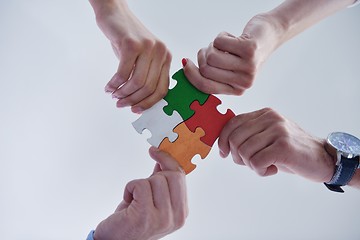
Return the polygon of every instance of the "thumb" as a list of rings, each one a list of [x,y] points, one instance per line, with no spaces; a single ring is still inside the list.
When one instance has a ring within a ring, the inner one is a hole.
[[[151,157],[152,158],[159,164],[161,171],[179,171],[184,172],[182,168],[176,160],[167,153],[158,149],[159,148],[152,147],[149,149],[149,153]]]

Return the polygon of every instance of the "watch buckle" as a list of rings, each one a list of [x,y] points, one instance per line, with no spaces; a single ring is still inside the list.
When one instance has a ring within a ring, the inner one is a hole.
[[[344,191],[341,187],[340,185],[335,185],[324,183],[325,186],[330,190],[335,192],[344,193]]]

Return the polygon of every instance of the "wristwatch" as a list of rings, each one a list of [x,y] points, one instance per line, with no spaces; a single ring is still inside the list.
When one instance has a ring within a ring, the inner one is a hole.
[[[329,182],[324,183],[330,190],[343,193],[345,191],[340,187],[347,185],[350,181],[359,167],[360,153],[360,139],[350,134],[342,132],[333,132],[328,135],[327,140],[325,146],[326,151],[332,156],[336,159],[336,163],[335,170],[334,174],[332,178]]]

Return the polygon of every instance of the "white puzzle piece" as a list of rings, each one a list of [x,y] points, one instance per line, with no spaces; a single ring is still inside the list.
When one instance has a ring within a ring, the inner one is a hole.
[[[173,130],[177,125],[183,122],[183,120],[178,112],[175,110],[171,116],[167,115],[162,108],[168,104],[164,99],[162,99],[152,107],[144,111],[140,117],[135,121],[132,124],[136,131],[141,134],[147,128],[151,133],[151,138],[146,139],[152,146],[159,147],[159,146],[163,139],[167,137],[172,143],[177,139],[178,135]]]

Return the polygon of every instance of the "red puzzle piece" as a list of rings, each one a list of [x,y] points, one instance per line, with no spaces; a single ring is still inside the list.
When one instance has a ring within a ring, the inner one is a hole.
[[[217,109],[217,106],[221,104],[221,100],[211,94],[203,105],[200,105],[198,101],[194,101],[190,106],[191,109],[195,111],[195,113],[192,117],[185,121],[185,123],[189,129],[193,132],[195,132],[196,128],[200,127],[205,131],[205,135],[200,140],[206,144],[211,147],[219,136],[221,131],[224,126],[231,118],[235,116],[235,115],[229,108],[225,114],[220,113]]]

